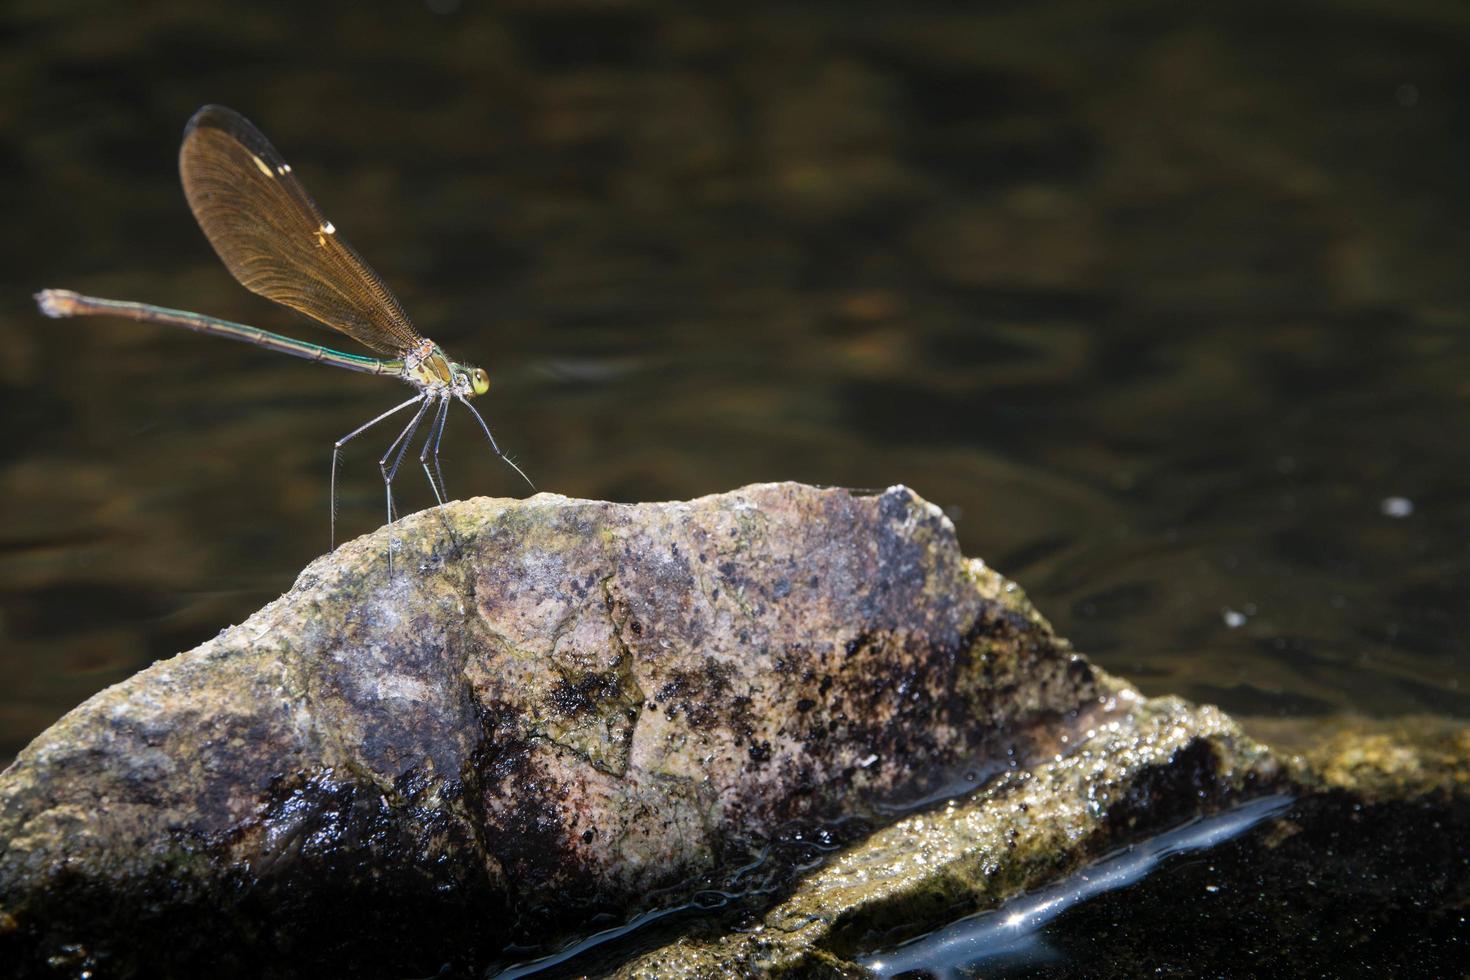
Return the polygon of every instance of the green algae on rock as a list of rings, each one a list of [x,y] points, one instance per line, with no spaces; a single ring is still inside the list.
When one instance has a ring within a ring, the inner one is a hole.
[[[217,975],[265,975],[327,964],[337,972],[432,973],[445,961],[471,967],[512,939],[517,914],[566,925],[586,910],[623,906],[704,872],[791,819],[822,820],[936,792],[965,769],[1023,767],[1119,689],[1058,640],[1015,588],[960,552],[945,516],[901,486],[871,497],[778,483],[680,503],[622,505],[542,495],[524,501],[472,500],[408,518],[391,528],[397,575],[388,574],[386,528],[310,565],[289,593],[221,636],[96,695],[35,740],[0,778],[0,953],[32,969],[58,955],[123,973],[208,962]]]

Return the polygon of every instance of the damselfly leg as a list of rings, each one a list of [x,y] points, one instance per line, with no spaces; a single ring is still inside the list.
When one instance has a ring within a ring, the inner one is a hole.
[[[437,502],[442,506],[448,500],[447,487],[444,482],[439,460],[439,448],[447,418],[450,397],[440,396],[439,406],[428,436],[426,437],[420,457],[420,461],[434,491]],[[429,466],[432,458],[432,470]]]
[[[535,486],[517,464],[503,453],[496,442],[486,422],[470,401],[462,395],[457,394],[454,396],[468,408],[479,424],[487,439],[493,452],[515,471],[534,492]]]
[[[392,525],[396,519],[396,515],[391,488],[415,432],[433,404],[430,396],[426,392],[422,397],[422,405],[413,418],[395,439],[379,462],[380,470],[384,478],[387,501],[388,525]],[[387,462],[392,456],[392,463]]]
[[[350,441],[379,423],[426,398],[426,394],[420,393],[383,413],[336,441],[332,457],[330,488],[330,547],[335,549],[335,521],[337,514],[336,476],[342,448]]]

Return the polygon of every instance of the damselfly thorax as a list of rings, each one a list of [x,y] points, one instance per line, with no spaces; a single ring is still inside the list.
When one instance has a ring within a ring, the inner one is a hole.
[[[440,346],[425,337],[418,347],[405,355],[402,367],[402,379],[434,395],[471,397],[487,393],[489,386],[488,375],[481,369],[451,362]]]
[[[414,396],[356,428],[334,444],[331,472],[331,540],[335,545],[336,477],[341,451],[348,442],[382,422],[416,407],[416,411],[379,461],[390,525],[396,518],[392,484],[415,436],[428,419],[419,459],[439,504],[448,498],[438,460],[450,401],[461,402],[479,423],[492,451],[530,483],[514,462],[502,453],[486,422],[469,400],[489,391],[489,378],[484,370],[451,360],[442,348],[419,333],[392,292],[326,218],[285,161],[259,130],[237,112],[220,106],[204,106],[189,120],[180,151],[180,171],[185,194],[197,222],[232,275],[249,290],[309,316],[385,356],[373,357],[349,353],[205,315],[139,303],[87,297],[67,290],[44,290],[36,295],[41,311],[50,316],[106,315],[183,327],[350,370],[399,377],[417,390]]]

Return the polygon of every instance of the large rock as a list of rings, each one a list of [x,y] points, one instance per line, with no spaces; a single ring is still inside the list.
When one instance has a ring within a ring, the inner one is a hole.
[[[901,486],[871,497],[778,483],[683,503],[620,505],[543,495],[522,502],[478,499],[410,517],[387,529],[351,543],[309,567],[289,593],[221,636],[98,694],[41,735],[0,778],[0,958],[26,973],[51,965],[142,976],[207,963],[213,976],[303,973],[430,975],[446,961],[470,968],[522,933],[574,923],[585,911],[629,904],[716,867],[793,819],[820,821],[942,791],[964,775],[1023,768],[1056,752],[1081,719],[1127,690],[1094,670],[1053,635],[1013,586],[959,553],[949,521]]]

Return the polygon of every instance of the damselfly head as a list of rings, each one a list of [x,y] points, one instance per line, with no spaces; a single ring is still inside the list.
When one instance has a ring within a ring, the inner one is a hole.
[[[468,397],[472,397],[485,394],[488,390],[490,385],[488,375],[483,369],[460,364],[455,364],[453,368],[454,376],[454,386],[458,394]]]

